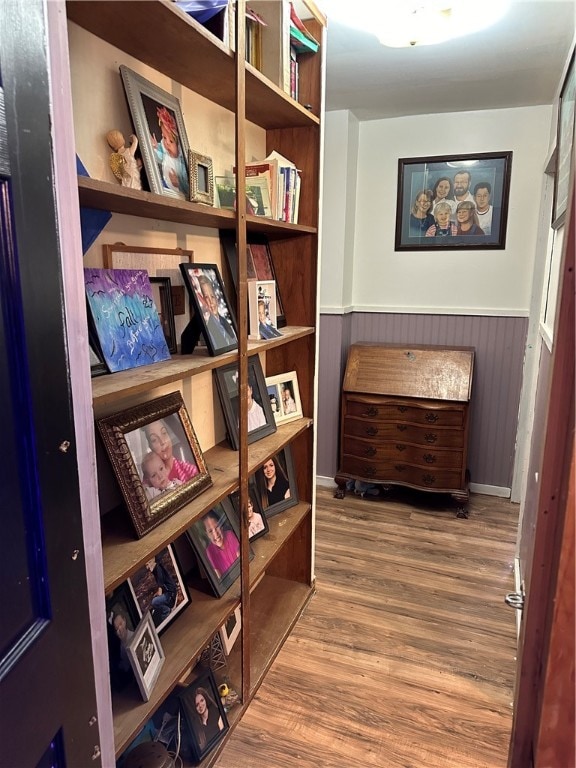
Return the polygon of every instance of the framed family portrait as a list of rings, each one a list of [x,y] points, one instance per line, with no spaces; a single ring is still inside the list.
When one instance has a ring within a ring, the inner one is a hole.
[[[140,621],[127,645],[127,653],[142,696],[144,701],[148,701],[165,660],[164,652],[151,616],[148,612]]]
[[[276,281],[276,303],[277,327],[282,327],[286,325],[286,318],[274,267],[268,238],[264,235],[248,232],[247,237],[247,278],[266,281]],[[220,230],[220,240],[228,268],[236,293],[238,289],[238,258],[236,244],[236,234],[234,230]]]
[[[194,264],[182,263],[180,267],[188,292],[193,315],[188,338],[182,338],[182,353],[191,353],[197,344],[199,337],[203,335],[210,354],[214,356],[237,349],[238,339],[235,318],[226,294],[217,264]]]
[[[159,635],[191,602],[173,546],[169,545],[152,557],[128,579],[128,584],[141,616],[149,612]]]
[[[287,446],[279,452],[265,461],[255,474],[256,486],[265,515],[269,518],[297,504],[299,499],[290,447]]]
[[[97,425],[138,537],[142,537],[202,492],[212,485],[212,480],[180,392],[174,392],[126,410],[97,420]]]
[[[127,647],[141,618],[136,602],[127,582],[124,582],[110,594],[106,596],[106,615],[110,678],[112,690],[117,691],[122,689],[130,681],[134,679],[132,668],[128,655]]]
[[[240,570],[240,530],[235,512],[230,500],[226,498],[197,520],[187,529],[186,535],[196,554],[198,560],[203,569],[212,588],[217,596],[221,597],[232,585],[239,575]],[[250,560],[254,556],[250,550]]]
[[[188,201],[190,196],[189,175],[189,146],[179,100],[124,65],[120,65],[120,72],[140,149],[150,191]]]
[[[501,152],[402,159],[398,160],[398,178],[395,251],[433,250],[437,248],[480,249],[501,249],[505,248],[512,156],[512,152]]]
[[[303,416],[296,370],[286,373],[265,378],[269,399],[276,423],[279,424],[294,420]]]
[[[576,81],[575,58],[573,53],[561,91],[559,104],[557,138],[557,163],[554,184],[554,197],[552,221],[553,228],[559,228],[564,222],[568,204],[570,173],[573,166],[574,147]]]
[[[269,527],[267,519],[262,507],[260,497],[256,485],[254,477],[250,477],[248,485],[247,510],[248,530],[249,541],[254,541],[269,532]],[[239,520],[242,520],[240,505],[240,495],[238,491],[231,493],[231,499],[235,510]]]
[[[207,670],[200,675],[178,695],[182,717],[192,744],[196,764],[201,762],[225,736],[229,729],[229,725],[224,707],[221,701],[214,676],[211,670]]]
[[[248,372],[247,392],[248,404],[248,444],[252,443],[276,431],[276,424],[267,393],[265,381],[259,356],[257,354],[249,357],[247,362]],[[238,367],[237,362],[215,369],[214,374],[227,429],[228,440],[233,450],[239,450],[239,408]]]
[[[193,202],[206,204],[212,206],[214,203],[214,184],[213,163],[211,158],[194,151],[190,149],[189,160],[190,186],[190,200]]]

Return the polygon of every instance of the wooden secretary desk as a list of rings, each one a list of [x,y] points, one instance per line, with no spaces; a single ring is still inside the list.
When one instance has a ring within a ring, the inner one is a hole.
[[[459,516],[467,516],[464,506],[469,498],[468,483],[467,454],[469,411],[474,363],[474,349],[469,347],[454,347],[368,343],[357,343],[350,347],[342,391],[339,467],[335,480],[338,486],[337,497],[343,497],[348,480],[360,480],[385,486],[400,485],[431,492],[450,494],[461,506]]]

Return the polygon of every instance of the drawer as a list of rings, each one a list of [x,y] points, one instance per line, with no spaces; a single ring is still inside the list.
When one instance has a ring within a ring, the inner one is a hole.
[[[463,452],[456,450],[437,450],[428,446],[415,446],[400,442],[389,442],[377,444],[372,441],[351,437],[344,437],[342,451],[346,455],[363,459],[370,459],[375,462],[390,461],[392,464],[402,462],[435,468],[460,470],[463,463]]]
[[[434,426],[417,426],[405,423],[381,422],[375,422],[347,416],[344,420],[343,436],[344,440],[348,437],[358,437],[370,440],[373,444],[378,446],[389,441],[408,443],[424,446],[433,446],[438,447],[464,449],[464,429],[441,429]]]
[[[356,478],[371,482],[404,484],[424,489],[453,491],[463,489],[462,482],[463,472],[446,469],[437,469],[433,467],[420,467],[401,462],[364,460],[343,454],[340,471]]]
[[[399,421],[418,424],[447,427],[463,427],[465,416],[465,407],[444,408],[424,404],[418,405],[391,401],[381,402],[371,398],[358,399],[347,396],[345,404],[345,415],[366,419],[372,421]]]

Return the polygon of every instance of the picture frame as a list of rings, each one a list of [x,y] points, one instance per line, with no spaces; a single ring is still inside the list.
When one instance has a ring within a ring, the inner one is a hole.
[[[128,682],[134,680],[133,670],[128,656],[127,647],[141,618],[140,612],[127,582],[124,582],[105,598],[110,678],[112,691],[118,691],[125,687]]]
[[[194,550],[198,561],[205,573],[212,589],[217,597],[222,597],[240,575],[240,532],[238,522],[231,502],[228,498],[224,498],[211,509],[192,523],[186,531],[186,536]],[[250,560],[254,554],[250,549]]]
[[[157,277],[151,276],[150,279],[154,301],[156,305],[161,325],[168,348],[171,354],[177,354],[177,342],[174,313],[172,299],[172,289],[170,277]]]
[[[261,362],[258,353],[248,357],[247,363],[248,373],[248,432],[247,439],[249,445],[276,431],[276,424],[267,393]],[[233,450],[239,450],[239,400],[238,377],[238,363],[234,362],[214,370],[214,375],[226,425],[229,444]]]
[[[149,701],[153,688],[156,683],[165,660],[165,655],[151,615],[147,612],[143,617],[136,628],[132,637],[126,648],[131,665],[144,701]]]
[[[91,377],[96,377],[108,373],[108,369],[101,356],[99,349],[90,340],[89,345],[89,352],[91,372]]]
[[[296,370],[274,376],[266,377],[266,386],[275,420],[277,424],[285,423],[302,417],[303,415],[297,376]],[[276,407],[273,405],[276,401]]]
[[[146,175],[151,192],[184,200],[190,200],[189,172],[189,145],[179,100],[124,65],[120,65],[119,69],[139,146]]]
[[[208,669],[199,674],[178,696],[180,703],[180,711],[190,737],[196,762],[200,762],[222,741],[229,729],[229,725],[225,710],[219,695],[213,672]],[[202,716],[197,705],[199,696],[203,697],[205,706],[208,712],[206,725],[202,724],[201,720]]]
[[[295,475],[290,446],[287,446],[276,454],[268,458],[256,471],[255,476],[256,486],[265,515],[269,518],[297,504],[299,500]],[[275,478],[273,485],[270,487],[271,478]]]
[[[264,235],[248,232],[247,237],[247,279],[272,280],[276,281],[276,294],[277,328],[286,326],[286,317],[275,270],[268,238]],[[238,290],[238,257],[236,243],[236,234],[234,230],[220,230],[220,241],[227,265],[236,294]]]
[[[98,419],[96,423],[121,491],[138,538],[143,536],[213,484],[202,452],[180,392],[173,392],[140,405]],[[158,454],[169,468],[169,482],[165,483],[164,474],[157,460]],[[160,468],[160,478],[150,478],[150,471]],[[152,482],[156,484],[164,487],[153,487]]]
[[[557,129],[557,155],[556,170],[554,180],[554,196],[552,220],[552,228],[557,229],[564,224],[568,203],[570,175],[574,160],[574,146],[576,81],[575,55],[573,52],[561,90],[559,101]]]
[[[219,629],[219,634],[223,649],[226,655],[230,655],[230,653],[236,640],[240,634],[241,628],[241,609],[239,604],[230,615],[227,620]]]
[[[257,491],[254,475],[249,479],[248,488],[248,508],[247,512],[248,522],[248,535],[251,542],[265,535],[269,532],[269,527],[267,518],[262,507],[260,497]],[[240,505],[239,491],[235,491],[230,496],[235,511],[240,521],[242,520]]]
[[[395,243],[395,251],[410,251],[442,249],[504,249],[506,242],[512,151],[399,159]]]
[[[168,545],[151,558],[128,579],[129,588],[138,609],[140,617],[149,612],[159,636],[191,602],[190,594],[184,581],[174,546]]]
[[[211,158],[190,149],[189,156],[189,175],[190,197],[191,202],[200,203],[212,206],[214,205],[214,183],[213,162]]]
[[[210,355],[216,356],[238,348],[238,338],[235,317],[225,291],[217,264],[195,264],[181,263],[180,268],[188,293],[193,314],[190,326],[184,333],[189,335],[182,338],[182,354],[191,353],[195,347],[201,334],[204,338]]]
[[[247,280],[249,311],[249,327],[250,331],[249,338],[267,340],[281,337],[282,333],[277,329],[276,286],[275,281]]]
[[[107,367],[112,373],[158,362],[169,360],[171,356],[163,332],[148,273],[142,269],[133,270],[90,268],[84,268],[84,282],[91,319],[101,354]]]

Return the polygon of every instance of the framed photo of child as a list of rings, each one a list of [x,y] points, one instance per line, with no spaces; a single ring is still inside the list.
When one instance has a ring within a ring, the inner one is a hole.
[[[212,480],[180,392],[174,392],[148,402],[102,418],[96,422],[138,537],[142,537],[202,492],[212,485]]]
[[[184,200],[190,199],[189,169],[189,146],[179,100],[124,65],[120,65],[120,71],[141,153],[150,189],[154,193],[172,196]]]

